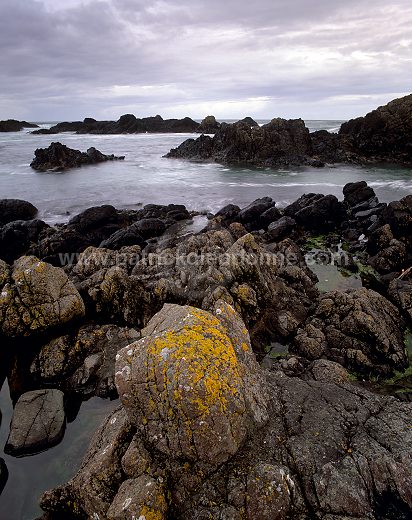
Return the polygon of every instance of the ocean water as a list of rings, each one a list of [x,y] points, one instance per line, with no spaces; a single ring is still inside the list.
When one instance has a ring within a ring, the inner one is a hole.
[[[33,135],[26,131],[0,134],[0,198],[19,198],[28,200],[39,208],[41,218],[50,223],[67,221],[73,215],[90,206],[110,203],[119,208],[137,208],[146,203],[175,203],[184,204],[191,210],[214,212],[230,202],[243,206],[258,197],[270,196],[281,206],[288,204],[304,193],[311,192],[332,193],[342,199],[342,188],[347,182],[365,180],[373,187],[382,201],[389,201],[401,198],[412,191],[412,170],[396,167],[371,167],[339,166],[320,169],[306,167],[277,169],[265,168],[231,167],[214,163],[200,163],[162,158],[168,151],[190,137],[199,136],[188,134],[86,135],[78,135],[69,133],[54,135]],[[36,148],[48,146],[52,141],[59,141],[73,148],[83,150],[93,146],[105,153],[126,156],[125,161],[105,163],[71,170],[61,173],[38,173],[29,167]],[[306,121],[310,131],[322,129],[337,131],[342,121]],[[51,124],[41,124],[45,128]]]

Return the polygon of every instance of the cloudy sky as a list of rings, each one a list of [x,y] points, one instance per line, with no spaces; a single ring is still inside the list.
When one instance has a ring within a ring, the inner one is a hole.
[[[308,119],[344,119],[363,114],[381,104],[412,91],[412,5],[411,1],[364,0],[38,0],[0,0],[0,119],[11,117],[32,120],[75,120],[90,116],[101,119],[117,119],[121,114],[130,112],[140,116],[160,114],[166,117],[202,117],[211,113],[220,118],[234,118],[250,115],[256,118],[301,117]]]

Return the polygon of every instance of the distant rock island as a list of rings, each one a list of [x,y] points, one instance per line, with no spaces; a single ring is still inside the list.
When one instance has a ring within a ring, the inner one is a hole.
[[[0,132],[16,132],[20,131],[25,128],[39,128],[38,125],[24,121],[20,121],[12,119],[8,119],[10,120],[0,121]]]
[[[213,161],[229,164],[247,164],[259,166],[311,165],[321,167],[328,163],[353,163],[357,164],[376,163],[394,163],[408,165],[412,164],[412,94],[394,101],[369,113],[364,117],[351,120],[343,124],[338,134],[331,133],[324,130],[310,133],[302,119],[286,120],[278,117],[262,127],[251,125],[250,121],[241,121],[232,124],[222,123],[216,131],[214,137],[203,135],[196,139],[189,139],[168,153],[166,157],[188,159],[202,161]]]

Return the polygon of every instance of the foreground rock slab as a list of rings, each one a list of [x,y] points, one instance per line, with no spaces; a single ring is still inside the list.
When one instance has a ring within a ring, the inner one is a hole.
[[[26,392],[20,397],[16,404],[13,415],[10,428],[10,434],[6,443],[5,452],[16,456],[32,454],[41,451],[57,444],[63,436],[65,427],[64,394],[59,390],[51,389]]]
[[[151,321],[138,342],[122,350],[117,361],[117,380],[123,406],[108,417],[95,437],[78,474],[65,485],[44,494],[41,503],[46,519],[69,518],[98,518],[119,519],[141,518],[190,520],[215,518],[237,520],[281,520],[318,518],[324,520],[387,519],[410,519],[412,512],[412,407],[393,398],[375,395],[348,382],[348,375],[342,367],[330,361],[314,361],[300,377],[287,376],[282,370],[264,371],[254,361],[247,332],[240,318],[230,306],[218,301],[212,314],[192,307],[166,306]],[[235,428],[222,435],[229,423]],[[244,432],[245,424],[253,425]]]
[[[123,160],[124,156],[105,155],[93,147],[89,148],[86,153],[72,149],[58,142],[52,143],[48,148],[42,148],[36,149],[34,158],[30,165],[34,169],[40,171],[51,171],[62,170],[109,161],[119,160]]]

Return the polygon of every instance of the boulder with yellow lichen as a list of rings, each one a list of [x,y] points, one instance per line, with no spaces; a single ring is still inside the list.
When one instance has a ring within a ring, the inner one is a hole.
[[[38,333],[67,323],[84,315],[85,309],[82,298],[63,270],[41,261],[34,257],[21,257],[10,269],[3,262],[0,268],[0,329],[3,334],[10,337],[28,336],[34,333]]]

